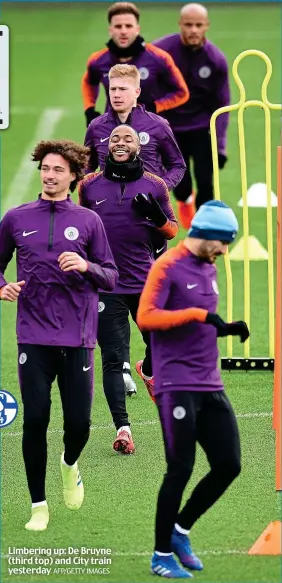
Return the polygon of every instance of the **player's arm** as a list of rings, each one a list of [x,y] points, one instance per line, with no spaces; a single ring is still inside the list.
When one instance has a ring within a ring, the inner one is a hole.
[[[90,148],[90,153],[89,162],[87,167],[85,173],[86,174],[93,172],[97,169],[99,165],[98,154],[95,145],[94,135],[93,135],[95,130],[92,126],[96,124],[90,124],[87,129],[84,142],[84,145]]]
[[[182,155],[175,139],[169,123],[164,123],[162,135],[159,144],[159,148],[162,160],[163,166],[166,172],[163,177],[169,191],[173,190],[178,185],[182,179],[186,170],[186,166]]]
[[[91,208],[91,206],[86,194],[85,189],[85,184],[84,179],[79,182],[77,187],[78,193],[78,203],[79,205],[89,209]]]
[[[214,111],[230,104],[230,91],[228,69],[228,64],[226,59],[222,56],[220,63],[218,64],[217,75],[215,86],[214,101]],[[226,151],[227,131],[229,120],[229,113],[224,113],[219,115],[216,122],[217,137],[219,157],[219,167],[222,169],[227,159],[226,156]]]
[[[166,239],[173,239],[177,234],[179,229],[179,225],[177,220],[171,203],[168,189],[166,184],[163,179],[158,178],[155,187],[156,191],[155,196],[155,202],[151,203],[154,205],[156,203],[158,204],[163,214],[163,219],[166,219],[166,221],[162,226],[158,227],[158,232]]]
[[[141,216],[148,219],[153,222],[157,229],[164,239],[173,239],[176,235],[178,231],[178,223],[176,218],[169,198],[169,194],[165,182],[161,179],[155,176],[152,182],[152,190],[155,196],[151,192],[147,195],[140,193],[133,199],[132,204],[135,211]]]
[[[166,330],[188,324],[194,321],[207,325],[211,325],[216,328],[218,337],[235,336],[239,336],[242,343],[245,342],[250,334],[246,323],[242,321],[227,323],[217,314],[213,314],[202,308],[194,307],[176,310],[167,310],[165,307],[169,294],[170,287],[173,280],[173,269],[169,270],[176,258],[177,249],[173,249],[169,254],[167,254],[156,261],[151,268],[141,295],[137,315],[137,323],[140,329],[148,331]]]
[[[16,301],[25,282],[23,281],[7,283],[4,276],[5,271],[13,256],[16,247],[14,239],[12,234],[10,213],[8,212],[3,218],[0,223],[0,299],[8,301]]]
[[[92,210],[92,204],[87,194],[87,185],[91,180],[96,178],[103,173],[99,172],[95,173],[95,172],[87,175],[78,183],[78,203],[79,205]]]
[[[82,258],[78,253],[72,252],[63,252],[58,259],[59,265],[63,272],[68,272],[74,270],[84,274],[92,283],[95,288],[99,288],[106,291],[112,291],[116,284],[118,277],[118,273],[109,244],[103,224],[99,216],[94,213],[90,227],[90,232],[88,242],[87,259]]]
[[[184,104],[189,98],[189,91],[186,83],[180,71],[171,56],[165,51],[151,44],[147,44],[147,49],[157,56],[160,66],[160,73],[164,79],[165,83],[169,90],[166,94],[155,102],[156,110],[157,114],[174,108]]]
[[[148,331],[166,330],[186,324],[193,321],[205,322],[208,312],[199,308],[189,308],[177,310],[169,310],[165,309],[170,290],[172,283],[170,268],[174,260],[174,254],[172,254],[169,259],[166,257],[162,257],[155,262],[151,268],[141,295],[137,315],[137,323],[140,329]]]
[[[87,69],[82,78],[81,87],[83,101],[84,111],[86,119],[87,127],[91,122],[91,121],[100,115],[95,109],[99,93],[100,75],[99,67],[97,61],[99,55],[100,57],[100,52],[94,53],[89,57],[87,64]]]

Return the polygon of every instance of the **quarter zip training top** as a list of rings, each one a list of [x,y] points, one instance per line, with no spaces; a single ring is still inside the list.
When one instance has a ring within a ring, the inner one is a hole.
[[[19,294],[17,314],[17,343],[29,344],[94,348],[96,343],[98,316],[98,288],[109,292],[113,289],[118,278],[118,274],[101,219],[93,212],[75,204],[69,196],[66,200],[54,202],[40,198],[36,201],[12,209],[7,212],[0,223],[0,288],[7,284],[3,274],[16,249],[17,269],[17,281],[25,280],[25,284]],[[64,272],[60,269],[58,259],[63,252],[75,252],[88,262],[88,269],[84,274],[77,271]]]
[[[184,160],[177,144],[170,126],[167,121],[162,118],[158,115],[146,111],[143,106],[138,106],[133,108],[125,123],[133,128],[139,134],[141,149],[140,158],[141,156],[146,171],[154,173],[163,178],[169,190],[173,190],[183,178],[186,168]],[[108,153],[110,135],[114,128],[122,124],[116,112],[110,107],[108,112],[100,116],[91,122],[87,130],[85,138],[85,145],[91,148],[91,157],[89,171],[95,171],[99,165],[101,170],[104,170],[106,157]]]
[[[215,265],[205,262],[188,251],[182,241],[174,248],[167,251],[156,263],[150,271],[140,301],[137,316],[137,323],[141,330],[151,331],[151,340],[153,371],[155,382],[154,392],[156,395],[163,392],[178,391],[220,391],[224,389],[218,366],[217,329],[213,326],[205,323],[207,312],[216,313],[218,301],[217,273]]]
[[[210,130],[210,119],[214,111],[230,104],[230,92],[228,74],[228,64],[225,56],[215,45],[206,39],[201,47],[195,50],[183,44],[179,33],[167,35],[153,42],[155,45],[169,52],[182,73],[189,87],[191,94],[189,101],[162,114],[169,121],[174,133],[188,132],[204,128]],[[218,146],[219,153],[225,154],[229,113],[224,113],[219,116],[216,123]]]
[[[158,113],[181,105],[187,101],[189,97],[189,91],[180,71],[175,64],[170,54],[161,49],[156,47],[149,43],[140,44],[140,51],[129,59],[126,64],[134,65],[139,69],[141,80],[141,88],[140,103],[155,103],[156,111]],[[109,103],[109,79],[108,75],[111,68],[115,65],[121,63],[120,58],[107,48],[101,50],[91,54],[87,62],[87,68],[82,80],[82,90],[84,109],[95,107],[99,93],[99,85],[103,84],[107,98],[106,109],[108,109]]]
[[[79,185],[80,204],[94,210],[102,219],[119,273],[119,279],[112,293],[119,294],[139,294],[142,290],[149,270],[153,262],[152,233],[157,230],[164,239],[171,239],[175,237],[179,229],[164,181],[160,178],[142,170],[140,178],[140,169],[136,168],[136,179],[126,171],[126,165],[116,164],[121,176],[112,179],[106,178],[102,172],[86,175]],[[158,202],[167,217],[167,221],[163,227],[157,229],[153,222],[137,214],[132,207],[132,201],[139,192],[148,195],[149,191]]]

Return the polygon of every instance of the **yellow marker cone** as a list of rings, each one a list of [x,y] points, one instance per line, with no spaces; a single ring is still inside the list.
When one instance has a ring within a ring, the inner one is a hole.
[[[256,237],[252,236],[248,236],[248,242],[249,260],[255,261],[264,260],[268,260],[268,253],[266,249],[262,245]],[[242,237],[234,247],[233,247],[229,254],[230,260],[235,261],[244,261],[244,238]]]

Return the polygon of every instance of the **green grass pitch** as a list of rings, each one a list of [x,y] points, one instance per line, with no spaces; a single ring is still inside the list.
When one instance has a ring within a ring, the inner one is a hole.
[[[49,527],[45,533],[31,534],[24,530],[24,523],[29,519],[30,506],[21,451],[22,405],[16,422],[2,432],[2,581],[42,583],[47,576],[8,575],[7,547],[60,548],[75,547],[112,548],[112,562],[109,575],[89,574],[50,574],[49,579],[52,583],[72,581],[123,583],[141,583],[153,581],[148,569],[153,546],[155,499],[165,467],[162,441],[156,410],[138,379],[138,396],[127,401],[137,453],[129,458],[120,458],[111,449],[114,432],[102,389],[100,355],[96,349],[96,379],[91,438],[79,462],[86,490],[85,502],[80,512],[72,514],[64,507],[59,472],[59,457],[62,450],[62,414],[57,388],[53,390],[52,417],[48,439],[49,449],[47,483],[47,495],[51,516]],[[11,27],[11,122],[8,130],[2,132],[2,209],[11,201],[16,204],[35,198],[40,189],[38,173],[31,174],[25,158],[34,141],[46,137],[38,134],[44,110],[52,110],[53,137],[83,141],[85,129],[80,92],[80,79],[90,53],[104,46],[107,39],[106,4],[11,5],[3,3],[1,11],[1,22]],[[275,493],[274,438],[271,423],[273,377],[271,373],[226,373],[224,377],[227,392],[237,413],[241,433],[243,460],[242,474],[226,494],[193,528],[192,541],[205,563],[205,570],[194,578],[201,583],[269,583],[280,581],[280,557],[249,557],[247,551],[270,521],[281,518],[279,495]],[[269,100],[278,103],[281,94],[280,6],[253,5],[210,5],[211,28],[209,36],[225,53],[231,66],[236,56],[245,49],[254,48],[264,51],[272,60],[273,74],[269,87]],[[251,267],[251,308],[252,356],[266,356],[268,352],[267,262],[256,262]],[[265,181],[263,111],[253,108],[245,113],[246,125],[248,184]],[[2,386],[19,398],[15,328],[15,306],[6,304],[2,308]],[[221,197],[236,210],[242,226],[242,212],[236,205],[241,196],[238,141],[235,115],[232,115],[228,135],[228,163],[221,176]],[[176,30],[179,5],[142,5],[142,31],[147,41]],[[250,58],[241,64],[240,72],[249,98],[259,99],[265,64],[257,58]],[[243,264],[237,264],[233,266],[235,318],[243,318]],[[266,247],[266,212],[262,209],[250,209],[250,231]],[[272,115],[273,189],[276,193],[275,150],[279,140],[279,112]],[[224,265],[219,262],[220,314],[226,315],[226,287]],[[208,468],[203,454],[199,449],[194,473],[186,495]],[[132,366],[143,354],[142,341],[136,327],[132,326]],[[15,280],[15,263],[8,267],[8,280]],[[237,88],[231,78],[233,104],[238,98]],[[235,354],[243,354],[239,343],[234,342]],[[221,340],[221,355],[226,355],[226,344]],[[59,110],[58,123],[54,123],[54,110]],[[18,169],[22,168],[20,179],[14,182]],[[102,93],[98,104],[103,107],[104,97]],[[45,117],[44,132],[48,125]]]

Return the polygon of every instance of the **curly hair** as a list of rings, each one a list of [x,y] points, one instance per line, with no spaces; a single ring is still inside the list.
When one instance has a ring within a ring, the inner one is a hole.
[[[84,171],[86,168],[89,161],[90,153],[90,148],[78,144],[72,141],[62,140],[52,141],[42,141],[37,144],[32,154],[32,161],[39,161],[38,169],[41,169],[43,159],[50,153],[61,155],[64,160],[68,162],[70,167],[70,171],[76,174],[76,179],[70,183],[70,191],[73,192],[76,188],[77,184],[84,176]]]

